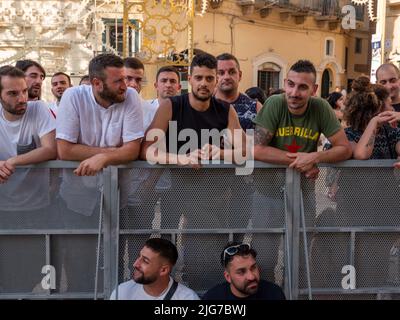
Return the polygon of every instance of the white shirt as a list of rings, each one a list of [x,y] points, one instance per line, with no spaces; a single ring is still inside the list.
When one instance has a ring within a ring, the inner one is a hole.
[[[114,104],[107,108],[100,106],[96,101],[92,90],[92,86],[86,85],[82,85],[66,89],[63,95],[58,108],[56,138],[65,140],[74,143],[98,147],[117,147],[123,144],[143,137],[144,133],[143,128],[143,118],[140,99],[135,89],[128,88],[126,94],[126,98],[124,102]],[[64,170],[63,179],[60,189],[60,195],[65,201],[69,209],[81,214],[88,216],[92,215],[94,209],[99,200],[99,193],[103,184],[101,174],[93,177],[78,177],[73,174],[71,170]]]
[[[92,86],[82,85],[66,89],[60,102],[57,119],[57,130],[56,137],[70,142],[99,147],[114,147],[121,146],[123,143],[135,140],[143,137],[143,113],[140,107],[141,101],[135,89],[128,88],[126,92],[126,98],[124,102],[114,104],[106,108],[99,105],[96,101],[92,91]]]
[[[56,102],[50,102],[49,104],[48,102],[48,107],[54,115],[57,115],[58,107],[58,103]]]
[[[166,295],[173,284],[173,280],[170,276],[170,280],[168,286],[159,296],[155,297],[148,294],[144,289],[143,285],[137,283],[133,280],[128,281],[123,283],[118,286],[118,300],[163,300]],[[187,287],[179,283],[178,284],[177,288],[170,300],[199,300],[198,295],[194,291]],[[116,300],[116,290],[114,290],[110,296],[110,300]]]
[[[17,155],[17,149],[25,149],[25,153],[41,146],[40,139],[41,138],[55,129],[56,125],[55,120],[49,111],[45,102],[41,101],[28,101],[26,111],[22,118],[16,121],[8,121],[4,116],[3,108],[0,103],[0,160],[6,160]],[[49,205],[49,169],[34,170],[30,169],[17,169],[7,182],[0,186],[0,202],[1,206],[0,210],[9,211],[34,210],[42,208]]]
[[[154,99],[147,100],[150,104],[151,105],[156,108],[160,107],[159,106],[159,102],[158,98]]]
[[[150,125],[155,115],[159,105],[158,105],[158,99],[155,99],[156,102],[157,100],[157,103],[154,103],[154,100],[145,100],[142,99],[142,103],[143,117],[144,130],[146,131],[147,129]]]

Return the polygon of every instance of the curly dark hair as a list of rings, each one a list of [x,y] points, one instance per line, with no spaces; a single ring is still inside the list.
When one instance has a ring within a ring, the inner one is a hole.
[[[370,83],[370,79],[365,76],[360,76],[352,82],[352,91],[347,97],[345,105],[346,105],[344,112],[344,118],[350,127],[358,131],[364,131],[371,119],[382,111],[383,103],[374,91],[374,86]]]
[[[390,97],[390,93],[389,92],[383,85],[377,84],[373,84],[372,86],[375,93],[378,99],[379,100],[384,103],[386,99],[387,99]]]
[[[326,99],[327,101],[333,109],[337,109],[337,108],[336,104],[339,99],[343,96],[342,93],[338,92],[333,92],[329,94],[329,95]]]
[[[193,72],[193,68],[197,66],[198,67],[206,67],[210,69],[217,69],[217,59],[212,55],[207,53],[203,53],[201,54],[195,55],[195,56],[192,61],[190,66],[190,70],[191,74]]]

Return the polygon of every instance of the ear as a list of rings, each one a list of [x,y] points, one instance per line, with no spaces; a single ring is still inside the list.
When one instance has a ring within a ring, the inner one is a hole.
[[[242,77],[242,72],[243,71],[239,70],[239,81],[241,81]]]
[[[313,88],[313,92],[312,95],[315,96],[317,92],[318,88],[318,84],[314,84]]]
[[[180,91],[182,87],[180,83],[178,85],[178,91]]]
[[[93,78],[91,82],[92,85],[94,86],[98,86],[102,85],[102,80],[98,78]]]
[[[157,81],[155,81],[154,84],[154,88],[157,89],[158,85],[157,86]]]
[[[231,283],[231,278],[229,274],[225,269],[224,271],[224,276],[227,282],[230,283]]]
[[[165,276],[170,274],[171,270],[171,269],[170,265],[166,264],[165,264],[161,266],[160,269],[160,276]]]

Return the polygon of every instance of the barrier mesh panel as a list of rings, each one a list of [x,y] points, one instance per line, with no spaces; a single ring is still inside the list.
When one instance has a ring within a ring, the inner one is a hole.
[[[400,181],[397,177],[393,168],[322,168],[319,177],[315,183],[309,182],[302,178],[302,185],[307,226],[341,226],[345,227],[350,226],[400,226]]]
[[[357,276],[357,287],[379,287],[383,288],[388,287],[398,287],[400,292],[400,233],[364,233],[360,234],[357,234],[356,239],[355,256]]]
[[[41,283],[42,279],[45,275],[41,273],[43,265],[46,265],[46,249],[44,236],[6,236],[0,236],[0,294],[21,293],[25,294],[36,293],[40,294],[44,292]]]
[[[341,289],[341,281],[346,274],[341,273],[342,267],[354,261],[356,276],[356,288],[365,288],[368,292],[364,294],[330,294],[319,295],[323,299],[353,299],[357,297],[364,299],[397,299],[396,293],[389,294],[390,288],[400,288],[400,232],[382,232],[384,228],[389,231],[400,226],[400,204],[399,181],[393,168],[322,168],[319,177],[315,183],[309,182],[302,178],[302,185],[306,223],[306,227],[317,227],[316,232],[307,232],[312,288]],[[304,249],[301,236],[299,274],[300,288],[307,288],[307,280],[305,270]],[[318,232],[318,228],[329,227],[341,232],[340,227],[347,227],[346,232],[328,233]],[[351,231],[355,237],[353,261],[351,257]],[[372,228],[376,228],[369,233],[366,228]]]
[[[343,289],[341,284],[343,276],[341,272],[344,265],[350,265],[350,237],[348,234],[330,233],[307,233],[308,249],[311,280],[311,284],[312,288],[330,288]],[[299,287],[302,289],[307,289],[307,279],[304,250],[304,244],[302,236],[300,234],[299,261]]]
[[[119,282],[131,280],[132,266],[141,248],[150,235],[149,229],[176,229],[176,244],[180,255],[174,270],[175,278],[201,294],[217,283],[224,281],[222,267],[220,263],[220,253],[229,239],[230,230],[239,228],[248,230],[247,234],[233,234],[234,240],[250,242],[258,251],[258,259],[264,277],[282,284],[284,271],[283,260],[283,236],[278,233],[252,233],[253,228],[284,228],[284,205],[283,194],[285,182],[285,169],[256,169],[251,176],[236,176],[233,169],[204,169],[196,170],[183,168],[173,169],[121,169],[119,175],[121,195],[120,202],[120,228],[136,234],[121,234],[119,249]],[[187,231],[180,233],[184,229],[205,230],[200,233]],[[137,235],[138,231],[142,231],[144,235]],[[218,233],[206,232],[210,229]]]
[[[377,295],[373,294],[331,294],[333,295],[325,294],[313,294],[313,300],[377,300]],[[299,295],[299,300],[308,300],[308,296],[306,295],[301,295],[300,297]]]
[[[41,287],[41,281],[45,275],[41,273],[42,267],[46,265],[46,234],[50,235],[50,265],[55,266],[56,278],[56,287],[51,293],[71,295],[82,293],[93,293],[95,274],[97,242],[97,235],[99,220],[101,191],[103,183],[102,174],[94,177],[78,177],[73,174],[73,169],[24,169],[18,168],[7,183],[0,185],[0,231],[14,234],[0,236],[0,296],[7,293],[44,295],[49,293]],[[101,295],[103,288],[103,273],[101,268],[99,275],[98,287]],[[100,266],[103,267],[103,249],[100,253]],[[89,230],[90,235],[85,234],[85,230]],[[22,230],[26,234],[19,234]]]
[[[55,293],[94,293],[95,285],[96,264],[97,244],[97,235],[58,235],[52,237],[51,246],[51,259],[56,271],[56,286]],[[100,253],[98,287],[99,292],[102,293],[103,283],[103,251],[101,246]]]
[[[234,169],[203,169],[197,170],[181,168],[177,169],[123,169],[120,173],[121,202],[120,229],[204,229],[259,228],[283,227],[284,215],[283,189],[285,182],[285,169],[264,170],[256,169],[253,175],[247,176],[235,176]]]

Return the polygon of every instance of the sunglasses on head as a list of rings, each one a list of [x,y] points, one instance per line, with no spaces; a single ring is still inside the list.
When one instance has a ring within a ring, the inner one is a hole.
[[[226,248],[224,251],[223,262],[226,263],[226,259],[227,255],[229,256],[233,256],[237,254],[239,252],[248,252],[250,249],[250,245],[245,243],[242,244],[234,245]]]

